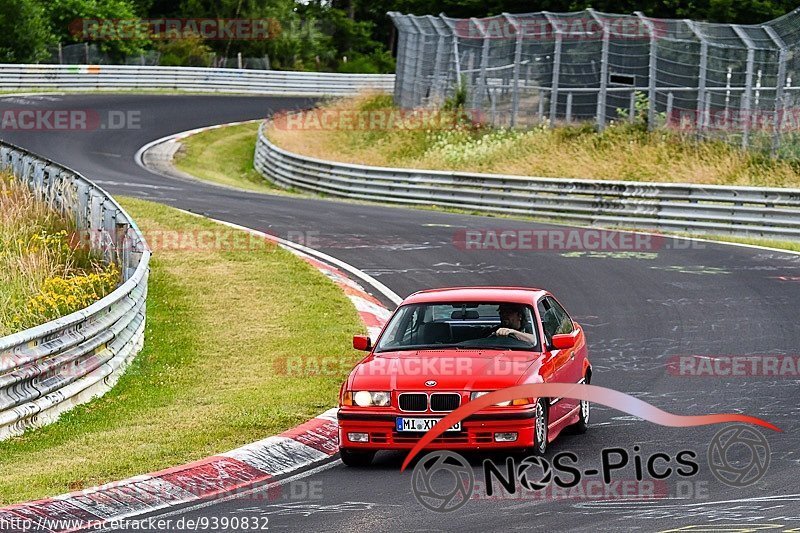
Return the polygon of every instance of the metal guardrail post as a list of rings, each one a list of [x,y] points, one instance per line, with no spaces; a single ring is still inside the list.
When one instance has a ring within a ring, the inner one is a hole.
[[[555,41],[554,48],[552,74],[550,98],[550,128],[555,127],[557,116],[558,97],[560,76],[561,60],[563,36],[563,32],[556,22],[554,17],[550,13],[545,11],[543,13],[555,33]]]
[[[600,82],[597,103],[597,125],[598,131],[602,132],[605,128],[608,79],[609,78],[608,71],[610,39],[610,32],[607,26],[591,7],[586,10],[596,22],[601,25],[603,34],[601,63]]]
[[[742,113],[744,116],[743,127],[742,148],[745,149],[749,147],[749,138],[752,119],[751,113],[755,51],[755,44],[739,25],[733,25],[732,28],[737,35],[747,47],[747,57],[746,84],[744,96],[741,106]]]

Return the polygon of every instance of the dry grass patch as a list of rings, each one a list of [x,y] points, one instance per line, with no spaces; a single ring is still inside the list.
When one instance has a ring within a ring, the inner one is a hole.
[[[59,213],[56,209],[41,200],[24,184],[7,173],[0,173],[0,337],[56,319],[88,306],[112,291],[119,282],[118,269],[113,265],[103,265],[99,258],[89,253],[76,236],[73,222]]]
[[[526,130],[507,130],[476,127],[468,123],[455,121],[444,112],[423,127],[401,127],[385,129],[353,128],[313,129],[271,127],[267,134],[277,145],[290,151],[318,158],[368,165],[550,177],[762,186],[800,187],[800,165],[786,161],[774,161],[762,155],[742,151],[721,142],[694,142],[693,138],[664,130],[648,132],[639,126],[622,123],[614,124],[598,135],[591,123],[553,128],[541,126]],[[335,101],[323,106],[335,116],[342,114],[356,116],[360,113],[381,112],[387,114],[397,111],[388,95],[365,94],[355,98]]]

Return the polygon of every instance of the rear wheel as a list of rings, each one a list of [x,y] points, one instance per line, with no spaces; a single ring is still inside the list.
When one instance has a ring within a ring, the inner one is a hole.
[[[544,455],[547,451],[549,431],[548,428],[548,416],[547,407],[544,398],[539,398],[536,405],[534,420],[534,455]]]
[[[341,461],[347,466],[352,467],[363,467],[368,466],[371,464],[376,452],[372,451],[356,451],[344,449],[340,449]]]

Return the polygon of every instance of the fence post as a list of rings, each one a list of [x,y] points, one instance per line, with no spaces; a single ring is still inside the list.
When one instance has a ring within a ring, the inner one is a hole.
[[[89,54],[89,46],[88,42],[85,42],[84,45],[85,65],[86,64],[88,65],[90,61]]]
[[[540,89],[539,91],[538,114],[538,122],[542,122],[544,118],[544,91]]]
[[[406,93],[403,89],[405,75],[405,66],[408,59],[406,52],[408,38],[408,34],[404,21],[406,17],[398,12],[392,11],[386,13],[396,28],[397,42],[395,46],[396,56],[396,63],[395,84],[393,98],[395,105],[405,108],[404,98]]]
[[[242,54],[243,53],[239,52],[237,54],[237,63],[238,69],[242,69]]]
[[[447,19],[443,12],[438,16],[445,24],[450,32],[453,40],[453,45],[454,63],[456,79],[456,86],[460,88],[461,82],[461,65],[460,52],[458,42],[458,33],[452,22]]]
[[[641,11],[636,11],[635,14],[645,26],[648,30],[650,41],[650,50],[648,76],[648,130],[652,131],[655,127],[656,109],[657,66],[657,56],[658,44],[656,32],[652,21],[645,17]]]
[[[59,41],[58,46],[58,54],[59,64],[63,64],[63,48],[61,43]]]
[[[631,92],[629,106],[629,121],[632,125],[635,121],[636,105],[636,92],[635,90]]]
[[[601,25],[603,33],[601,64],[600,81],[597,103],[597,125],[598,131],[602,132],[605,128],[608,76],[608,61],[610,41],[610,33],[606,24],[600,18],[592,8],[588,8],[587,11],[595,21]]]
[[[512,112],[510,119],[510,126],[515,127],[517,123],[517,119],[519,111],[519,105],[520,95],[519,82],[521,63],[521,58],[523,42],[523,33],[522,28],[512,16],[507,13],[503,13],[503,15],[515,29],[515,50],[513,72]]]
[[[700,137],[705,125],[704,115],[705,109],[707,70],[708,48],[708,42],[698,30],[693,21],[686,19],[684,21],[689,28],[700,41],[701,45],[700,56],[700,61],[698,79],[698,94],[696,111],[697,115],[695,119],[696,122],[697,136]]]
[[[419,103],[415,99],[415,91],[414,89],[416,82],[413,78],[413,71],[410,63],[413,57],[416,62],[416,57],[413,51],[413,42],[415,35],[407,28],[402,33],[404,37],[404,45],[402,53],[402,78],[396,78],[396,86],[400,89],[402,97],[400,103],[401,107],[408,108],[419,106]],[[401,16],[400,18],[405,22],[409,21],[411,16]],[[403,88],[411,86],[411,94]],[[398,48],[398,59],[400,56],[400,51]]]
[[[674,105],[674,94],[671,92],[669,92],[667,97],[666,118],[666,125],[668,126],[671,124],[673,107]]]
[[[489,56],[489,46],[490,42],[487,34],[483,26],[477,19],[473,17],[470,20],[479,31],[482,37],[482,48],[478,86],[478,91],[477,98],[475,102],[475,107],[480,108],[483,102],[484,94],[488,90],[487,77],[487,72]]]
[[[787,74],[788,48],[783,40],[782,40],[771,26],[763,26],[765,31],[780,50],[778,70],[776,81],[776,93],[774,105],[774,129],[771,147],[771,156],[776,158],[780,145],[782,132],[786,81]]]
[[[566,124],[570,124],[572,119],[573,94],[572,92],[568,92],[566,101],[565,120]]]
[[[555,127],[555,123],[557,118],[558,93],[560,73],[563,33],[561,29],[557,24],[553,16],[548,12],[542,12],[555,33],[555,40],[553,57],[554,57],[552,72],[552,80],[550,96],[550,128]]]
[[[433,28],[437,35],[436,53],[434,59],[433,84],[433,93],[438,104],[442,103],[444,99],[446,80],[446,75],[443,74],[442,64],[446,61],[447,57],[445,53],[445,43],[446,35],[443,31],[437,24],[438,20],[431,15],[427,15],[426,19],[429,25]]]
[[[725,118],[726,124],[730,119],[730,108],[731,86],[732,72],[732,68],[730,65],[727,70],[726,79],[725,114]]]
[[[414,99],[417,105],[423,104],[423,88],[425,84],[422,83],[422,72],[424,52],[427,40],[427,34],[418,22],[415,16],[410,16],[410,21],[417,31],[414,78]]]
[[[744,116],[743,128],[742,147],[744,149],[748,148],[751,123],[751,117],[754,65],[755,45],[751,38],[745,33],[739,25],[733,25],[732,28],[737,35],[747,47],[747,60],[746,83],[744,97],[741,103],[741,109]]]

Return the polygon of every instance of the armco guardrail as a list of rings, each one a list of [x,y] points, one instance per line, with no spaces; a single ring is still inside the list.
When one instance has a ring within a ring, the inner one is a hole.
[[[143,236],[134,222],[108,194],[78,173],[12,145],[0,142],[0,168],[10,169],[17,178],[23,180],[46,201],[61,211],[74,217],[81,236],[89,235],[92,248],[104,255],[104,259],[118,261],[124,281],[114,292],[85,309],[39,326],[0,338],[0,439],[21,433],[27,428],[53,422],[61,413],[110,389],[142,346],[144,335],[146,299],[150,252]]]
[[[335,95],[346,95],[369,89],[393,92],[395,75],[346,74],[332,73],[183,67],[112,65],[53,65],[31,64],[1,64],[0,69],[0,90],[47,89],[62,90],[147,90],[152,89],[249,93],[277,95],[282,94],[312,96]]]
[[[279,148],[267,139],[263,124],[259,130],[254,165],[263,176],[280,186],[341,197],[416,205],[436,205],[495,213],[517,214],[551,220],[591,225],[775,238],[800,239],[800,189],[710,186],[681,184],[561,179],[376,167],[331,162],[298,155]]]

